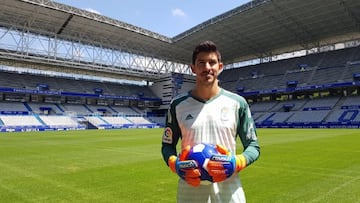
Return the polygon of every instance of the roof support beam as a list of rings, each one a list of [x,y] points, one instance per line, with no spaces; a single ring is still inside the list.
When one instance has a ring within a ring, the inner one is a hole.
[[[56,34],[58,35],[62,33],[63,30],[67,25],[73,17],[73,14],[70,14],[66,21],[64,23],[61,27]]]

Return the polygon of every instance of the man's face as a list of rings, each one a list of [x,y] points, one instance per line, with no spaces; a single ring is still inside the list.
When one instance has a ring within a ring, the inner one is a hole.
[[[191,65],[192,72],[196,75],[196,79],[200,84],[209,85],[214,83],[223,67],[223,63],[219,63],[218,58],[215,52],[202,52],[200,53],[199,53],[194,64]]]

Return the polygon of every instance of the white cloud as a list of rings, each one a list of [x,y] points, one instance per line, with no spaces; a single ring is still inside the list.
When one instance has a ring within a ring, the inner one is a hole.
[[[85,8],[84,10],[97,14],[101,15],[102,14],[94,9],[90,8]]]
[[[174,9],[172,9],[172,15],[174,16],[178,16],[182,17],[186,16],[186,13],[180,9],[178,8]]]

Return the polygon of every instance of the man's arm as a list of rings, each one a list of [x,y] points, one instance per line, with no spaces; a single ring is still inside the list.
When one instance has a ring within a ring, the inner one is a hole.
[[[247,167],[249,165],[258,159],[260,155],[260,147],[258,142],[256,129],[254,121],[252,117],[251,112],[249,106],[245,101],[239,111],[239,117],[238,134],[241,140],[244,150],[242,154],[245,158]]]
[[[174,103],[171,103],[167,114],[166,119],[165,127],[162,138],[162,146],[161,151],[164,161],[165,161],[167,165],[168,163],[169,158],[173,155],[177,156],[177,152],[176,148],[178,141],[180,137],[180,129],[179,129],[176,117],[175,111],[175,107]]]

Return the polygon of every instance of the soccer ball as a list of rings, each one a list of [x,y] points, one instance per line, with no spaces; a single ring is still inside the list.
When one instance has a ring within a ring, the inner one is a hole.
[[[220,154],[219,153],[216,148],[216,146],[211,144],[202,143],[200,144],[194,145],[190,150],[190,151],[188,155],[187,160],[195,160],[201,173],[201,178],[200,176],[201,182],[202,184],[206,184],[210,182],[213,182],[212,178],[208,173],[206,169],[206,165],[212,155],[216,154]]]

